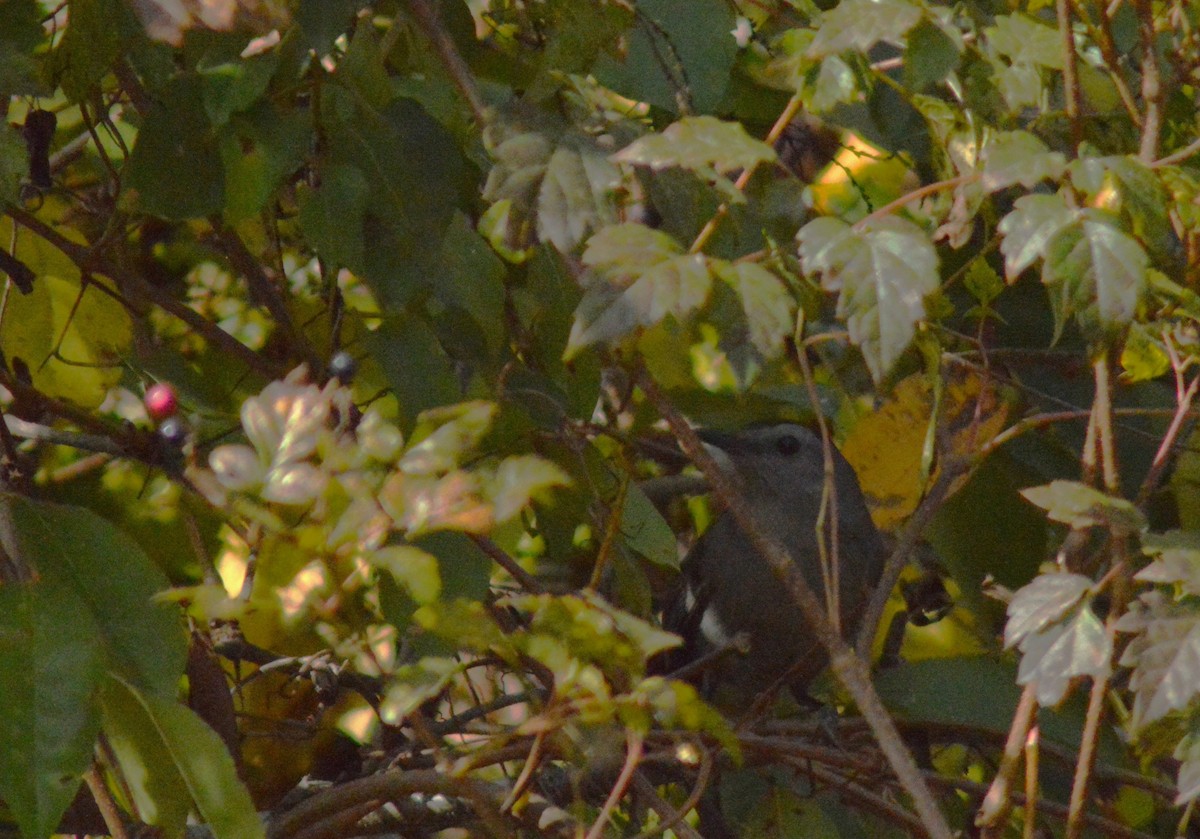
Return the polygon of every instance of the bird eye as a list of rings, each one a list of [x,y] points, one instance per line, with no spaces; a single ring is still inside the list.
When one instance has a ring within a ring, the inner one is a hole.
[[[777,449],[779,453],[785,456],[790,456],[794,455],[800,451],[801,445],[799,438],[791,434],[787,434],[779,438],[776,443]]]

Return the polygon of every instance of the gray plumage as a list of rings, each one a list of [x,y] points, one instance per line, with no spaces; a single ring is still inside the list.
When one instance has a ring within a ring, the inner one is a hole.
[[[683,588],[663,615],[666,627],[684,636],[685,647],[672,663],[696,659],[741,632],[748,634],[751,649],[745,654],[729,653],[703,675],[706,693],[743,702],[764,690],[794,667],[791,686],[798,695],[827,663],[827,656],[786,587],[750,543],[729,512],[722,513],[690,550],[683,564]],[[790,551],[812,590],[824,604],[826,587],[818,546],[817,521],[826,484],[824,449],[820,438],[801,425],[781,424],[728,434],[703,431],[700,435],[723,468],[734,473],[761,526]],[[885,558],[884,546],[872,521],[853,468],[835,448],[833,455],[838,523],[837,570],[840,618],[843,635],[853,640],[859,617],[881,574]]]

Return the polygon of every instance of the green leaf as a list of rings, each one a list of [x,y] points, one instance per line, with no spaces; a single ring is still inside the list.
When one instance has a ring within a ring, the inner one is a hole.
[[[1058,180],[1066,166],[1065,156],[1058,152],[1053,152],[1039,139],[1027,131],[1005,131],[994,134],[985,145],[982,154],[982,175],[980,183],[985,191],[992,192],[1017,184],[1030,189],[1045,179]]]
[[[370,188],[366,175],[357,166],[335,163],[320,169],[318,186],[314,189],[304,185],[298,186],[299,214],[300,226],[308,243],[321,257],[332,265],[347,268],[354,272],[361,272],[363,268],[364,239],[363,226]]]
[[[906,86],[913,91],[921,91],[941,81],[957,67],[963,47],[961,34],[956,27],[944,27],[924,18],[908,32],[903,69]]]
[[[1085,336],[1094,342],[1106,340],[1131,323],[1147,285],[1148,256],[1138,241],[1110,224],[1097,210],[1086,210],[1080,222],[1064,229],[1048,244],[1041,278],[1048,287],[1060,329],[1067,317],[1075,315]]]
[[[103,676],[103,655],[96,625],[87,616],[86,607],[69,588],[44,580],[32,584],[12,583],[0,586],[0,708],[0,793],[26,837],[48,836],[55,833],[62,815],[76,793],[81,776],[91,762],[93,745],[100,726],[93,695]]]
[[[37,0],[10,0],[0,4],[0,102],[8,102],[11,96],[18,94],[43,95],[47,94],[33,52],[45,37],[40,22],[43,12]]]
[[[266,91],[271,78],[279,63],[279,53],[273,50],[256,56],[212,63],[202,60],[197,67],[202,87],[202,99],[208,116],[213,126],[222,127],[233,114],[249,110]]]
[[[182,76],[174,80],[147,114],[123,173],[125,184],[135,195],[139,209],[171,221],[207,216],[220,211],[225,203],[224,167],[203,102],[199,80],[194,77]]]
[[[998,224],[998,231],[1004,238],[1001,244],[1001,251],[1006,261],[1006,278],[1012,282],[1026,269],[1043,256],[1051,240],[1062,230],[1074,222],[1078,216],[1078,211],[1067,206],[1064,196],[1058,193],[1054,195],[1025,195],[1014,202],[1014,209]]]
[[[1025,489],[1021,494],[1029,501],[1045,510],[1050,518],[1078,529],[1093,527],[1107,527],[1115,536],[1124,536],[1138,533],[1146,528],[1146,519],[1139,509],[1127,500],[1107,495],[1087,485],[1073,481],[1057,480],[1047,485]]]
[[[425,320],[406,314],[387,318],[367,338],[367,346],[382,369],[385,377],[399,404],[402,430],[409,431],[422,411],[459,400],[463,396],[455,384],[456,378],[453,365]]]
[[[29,162],[26,145],[16,128],[6,124],[0,124],[0,205],[18,201],[21,182],[29,174]]]
[[[593,232],[617,220],[612,196],[620,183],[620,173],[592,143],[577,142],[572,145],[560,145],[555,149],[546,166],[537,196],[537,227],[539,239],[552,244],[563,253],[570,253]]]
[[[1139,730],[1191,704],[1200,692],[1200,669],[1195,665],[1200,653],[1200,616],[1191,604],[1177,604],[1161,597],[1145,596],[1136,603],[1134,609],[1122,616],[1117,629],[1135,634],[1122,655],[1120,664],[1132,668],[1129,685],[1134,694],[1131,722],[1134,729]]]
[[[810,58],[819,58],[847,51],[866,52],[879,41],[899,39],[922,19],[922,8],[906,0],[844,0],[824,15],[808,53]]]
[[[494,507],[493,516],[497,523],[508,521],[525,508],[533,497],[552,487],[570,486],[571,480],[562,469],[552,462],[533,455],[516,455],[505,458],[498,466],[488,485],[488,495]]]
[[[681,319],[704,304],[710,290],[712,280],[703,254],[682,254],[679,245],[667,235],[638,224],[626,223],[605,228],[591,238],[582,260],[600,275],[587,288],[578,308],[563,358],[569,360],[585,347],[597,343],[615,343],[639,327],[657,324],[669,315]]]
[[[403,666],[397,669],[390,682],[389,688],[380,704],[379,711],[382,720],[391,725],[399,725],[410,714],[427,701],[441,694],[455,677],[461,674],[466,667],[464,663],[452,658],[434,657],[423,657],[418,663]]]
[[[710,168],[722,173],[751,167],[761,163],[774,161],[776,156],[772,147],[749,136],[740,123],[723,121],[711,116],[684,117],[666,128],[663,132],[642,137],[616,154],[615,159],[624,163],[646,165],[656,170],[676,166],[698,171]]]
[[[1137,579],[1149,582],[1178,586],[1183,593],[1190,595],[1200,595],[1200,533],[1193,531],[1170,531],[1162,534],[1148,533],[1142,537],[1143,552],[1155,559],[1135,575]]]
[[[232,221],[255,217],[273,200],[277,191],[302,164],[312,141],[312,128],[307,115],[298,111],[283,114],[267,102],[247,112],[235,115],[221,131],[220,149],[225,170],[225,217]]]
[[[737,58],[738,48],[733,33],[736,23],[734,8],[722,0],[689,0],[685,14],[675,0],[642,0],[636,6],[638,22],[623,37],[619,57],[601,56],[592,71],[601,84],[626,96],[672,113],[680,113],[682,101],[693,111],[702,113],[714,111],[724,99],[730,86],[730,75]]]
[[[53,56],[52,65],[61,71],[61,84],[64,92],[74,102],[86,101],[92,90],[109,71],[123,51],[126,44],[137,31],[136,21],[131,18],[127,6],[119,0],[77,0],[72,4],[70,17],[62,40]]]
[[[793,334],[795,327],[796,303],[784,284],[775,274],[756,263],[727,263],[722,261],[714,264],[714,272],[737,292],[743,308],[752,344],[766,358],[773,358],[782,351],[785,339]]]
[[[939,281],[937,256],[926,234],[913,223],[897,217],[886,217],[866,225],[860,230],[833,218],[818,218],[806,225],[797,235],[801,260],[805,271],[820,275],[823,288],[838,293],[837,314],[846,321],[852,342],[860,347],[872,376],[878,382],[883,378],[912,341],[917,324],[925,315],[924,297],[938,288]]]
[[[111,679],[105,686],[102,696],[105,730],[113,732],[123,743],[118,755],[125,778],[142,781],[141,798],[151,802],[164,819],[174,819],[185,804],[180,793],[185,793],[216,839],[252,839],[265,836],[265,830],[246,788],[238,778],[234,762],[220,737],[191,710],[175,701],[143,692],[120,679]]]
[[[675,535],[666,521],[643,491],[635,485],[630,485],[627,490],[621,520],[621,532],[624,537],[626,546],[653,564],[668,568],[679,569],[680,559]]]
[[[307,47],[313,50],[320,57],[327,55],[338,37],[352,29],[357,11],[365,4],[365,0],[299,0],[295,7],[294,20],[299,27]]]
[[[1176,807],[1184,806],[1200,796],[1200,735],[1191,731],[1180,740],[1172,756],[1180,762],[1176,784],[1178,793],[1174,801]]]
[[[425,551],[411,545],[389,545],[364,554],[371,565],[387,571],[407,592],[416,603],[421,605],[434,602],[438,599],[441,593],[441,579],[437,559]]]
[[[1062,45],[1057,30],[1022,14],[996,16],[994,25],[984,29],[985,50],[989,53],[1003,57],[1015,65],[1031,65],[1061,70],[1063,65]]]
[[[1101,622],[1090,607],[1085,606],[1064,622],[1055,624],[1042,631],[1025,637],[1021,643],[1022,657],[1016,682],[1021,685],[1036,684],[1038,703],[1048,707],[1058,704],[1066,694],[1072,679],[1079,676],[1106,677],[1111,671],[1112,641]]]
[[[1048,573],[1040,575],[1016,592],[1008,606],[1008,621],[1005,628],[1005,646],[1010,647],[1020,644],[1027,638],[1062,620],[1084,597],[1093,585],[1091,579],[1083,575],[1071,573]]]
[[[1091,204],[1106,207],[1118,213],[1129,229],[1148,249],[1153,258],[1166,270],[1182,268],[1182,249],[1168,214],[1168,207],[1174,209],[1177,201],[1170,198],[1158,173],[1132,155],[1097,158],[1081,158],[1071,164],[1072,182],[1086,193]]]
[[[107,520],[86,509],[47,503],[9,494],[0,496],[0,501],[11,518],[15,544],[5,547],[32,565],[47,584],[72,591],[82,605],[82,614],[94,621],[110,668],[142,689],[159,696],[174,697],[186,658],[186,641],[176,608],[155,602],[154,596],[169,586],[168,580],[143,552],[140,546]]]

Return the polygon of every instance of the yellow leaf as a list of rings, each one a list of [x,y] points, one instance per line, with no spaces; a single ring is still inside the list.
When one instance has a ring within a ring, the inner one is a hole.
[[[934,403],[933,390],[925,374],[914,374],[899,382],[885,402],[879,408],[856,419],[839,448],[857,472],[877,526],[886,531],[894,530],[914,511],[926,488],[922,473],[922,456]],[[1005,427],[1010,408],[1009,402],[993,385],[984,393],[981,378],[972,374],[952,377],[944,386],[939,427],[944,435],[948,429],[950,455],[968,457]],[[961,485],[961,481],[950,489],[955,492]]]

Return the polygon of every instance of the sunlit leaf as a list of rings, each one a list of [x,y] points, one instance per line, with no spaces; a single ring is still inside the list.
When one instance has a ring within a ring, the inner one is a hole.
[[[1047,179],[1056,180],[1065,169],[1066,159],[1060,152],[1052,152],[1039,138],[1023,130],[996,133],[985,145],[982,152],[983,167],[981,184],[985,190],[991,192],[1016,184],[1031,188],[1041,181]]]
[[[818,58],[850,50],[865,52],[882,40],[891,40],[900,38],[922,18],[922,12],[919,6],[906,0],[845,0],[823,15],[816,35],[809,49],[809,56]]]
[[[1001,251],[1005,257],[1007,280],[1013,281],[1044,254],[1049,243],[1060,231],[1075,221],[1077,217],[1077,211],[1069,208],[1061,194],[1049,195],[1032,195],[1019,198],[1014,204],[1014,209],[999,223],[998,230],[1004,238],[1001,244]]]
[[[1116,535],[1121,536],[1136,533],[1145,528],[1146,524],[1143,514],[1130,502],[1103,493],[1085,484],[1063,480],[1058,480],[1044,486],[1028,488],[1021,493],[1026,499],[1045,510],[1050,518],[1078,529],[1100,526],[1107,527]]]
[[[570,479],[562,469],[552,462],[532,455],[516,455],[504,459],[498,466],[489,483],[488,494],[494,507],[493,514],[497,522],[504,522],[516,515],[528,504],[533,497],[552,487],[562,487],[570,484]]]
[[[146,693],[121,680],[113,679],[106,684],[102,697],[105,729],[115,731],[127,747],[119,755],[125,776],[151,782],[142,787],[143,801],[152,801],[160,813],[177,815],[190,802],[177,800],[177,796],[183,791],[217,839],[252,839],[265,836],[265,831],[246,788],[239,779],[233,760],[219,736],[188,708],[173,700]]]
[[[415,547],[407,545],[391,545],[370,552],[365,556],[369,563],[390,573],[395,580],[404,587],[415,602],[419,604],[431,603],[437,600],[441,592],[441,581],[437,559],[428,553]]]
[[[1038,703],[1047,706],[1055,706],[1066,695],[1071,679],[1079,676],[1106,677],[1109,673],[1113,649],[1112,642],[1103,625],[1089,606],[1084,606],[1066,621],[1054,624],[1038,632],[1025,636],[1020,645],[1023,653],[1017,679],[1018,685],[1036,684]]]
[[[765,357],[770,358],[779,354],[783,347],[784,340],[791,335],[794,329],[796,304],[794,299],[780,279],[774,274],[757,263],[728,263],[720,262],[714,264],[714,272],[737,292],[745,314],[751,340],[756,349]]]
[[[819,218],[806,225],[798,234],[800,256],[805,270],[820,276],[824,289],[838,293],[837,314],[846,321],[851,339],[862,351],[873,378],[878,382],[886,375],[911,342],[918,322],[925,316],[925,297],[939,287],[938,260],[928,236],[912,222],[891,216],[871,222],[859,229],[832,218]]]

